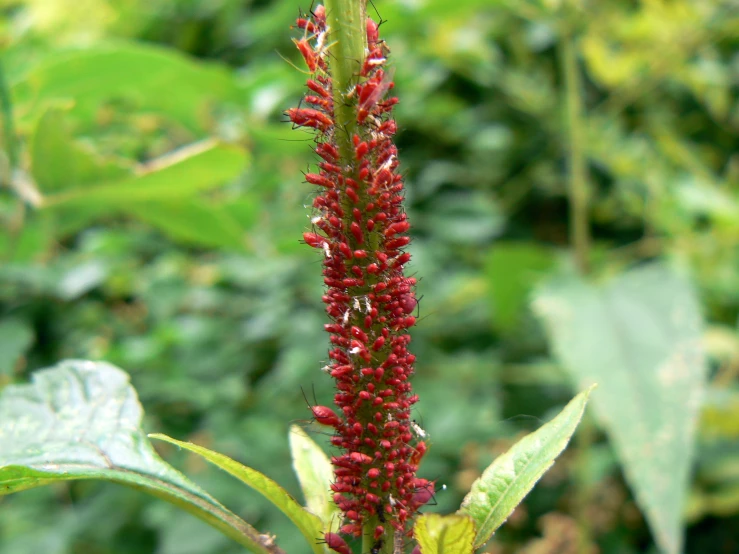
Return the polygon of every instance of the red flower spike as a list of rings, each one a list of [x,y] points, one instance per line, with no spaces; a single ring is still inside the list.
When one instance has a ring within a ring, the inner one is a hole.
[[[410,528],[415,511],[433,495],[432,483],[416,478],[416,468],[427,448],[420,436],[411,432],[410,407],[418,400],[409,386],[415,358],[407,349],[411,338],[405,330],[415,324],[415,279],[404,277],[403,268],[410,260],[410,253],[403,251],[410,241],[408,219],[402,206],[404,181],[398,171],[397,149],[391,140],[398,128],[390,113],[397,99],[389,94],[394,87],[392,72],[387,70],[388,49],[379,36],[379,26],[371,20],[366,20],[367,54],[358,67],[358,84],[341,98],[352,110],[351,144],[339,146],[338,139],[349,135],[334,112],[334,84],[331,71],[332,60],[325,43],[328,31],[324,6],[317,6],[310,17],[298,19],[297,26],[303,34],[294,41],[312,74],[306,84],[309,92],[304,100],[312,107],[291,109],[285,112],[294,125],[316,130],[316,152],[321,159],[316,172],[304,175],[307,182],[317,186],[313,232],[306,232],[302,239],[321,254],[326,292],[323,298],[330,321],[325,327],[330,336],[329,364],[324,371],[336,380],[335,410],[322,406],[312,406],[314,420],[335,430],[330,443],[340,450],[331,459],[335,471],[334,500],[348,521],[340,530],[341,535],[360,536],[369,519],[383,523],[367,530],[379,545],[384,539],[388,525],[404,533]],[[339,534],[325,535],[327,546],[340,554],[347,554],[348,547]]]

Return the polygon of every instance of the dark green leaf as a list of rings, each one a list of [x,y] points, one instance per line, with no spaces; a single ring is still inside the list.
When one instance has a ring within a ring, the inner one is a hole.
[[[542,278],[546,271],[552,267],[554,260],[553,250],[534,243],[516,242],[498,242],[493,243],[486,265],[486,274],[489,280],[489,288],[493,307],[494,321],[501,330],[512,330],[520,320],[521,314],[528,304],[528,297],[537,281]]]

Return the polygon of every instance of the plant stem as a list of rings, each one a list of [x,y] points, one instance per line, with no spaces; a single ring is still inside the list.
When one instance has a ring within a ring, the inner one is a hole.
[[[362,553],[365,554],[372,552],[376,545],[376,542],[373,537],[373,531],[380,522],[376,516],[367,520],[364,525],[362,544]],[[385,533],[381,540],[382,540],[382,544],[378,554],[394,554],[394,529],[388,525],[384,525],[385,529]]]
[[[582,134],[584,126],[582,111],[581,86],[580,74],[577,65],[575,39],[566,21],[563,26],[563,34],[560,47],[560,61],[564,79],[566,111],[567,140],[569,144],[568,161],[568,191],[570,210],[570,238],[578,271],[582,274],[589,273],[589,259],[590,237],[588,205],[589,195],[586,162],[583,149]]]
[[[571,16],[573,11],[566,10],[562,22],[562,36],[560,44],[560,62],[563,75],[566,110],[566,121],[567,141],[569,146],[568,159],[568,195],[570,210],[569,228],[571,245],[577,270],[581,275],[585,275],[590,271],[589,252],[591,239],[590,235],[588,202],[589,194],[587,168],[583,145],[582,133],[585,127],[582,103],[582,85],[580,73],[577,64],[577,49]],[[580,530],[576,552],[583,554],[587,553],[592,540],[592,534],[588,512],[591,495],[591,484],[588,477],[591,460],[590,454],[595,438],[595,428],[589,419],[584,418],[575,438],[578,449],[575,472],[576,489],[575,494],[575,516]]]
[[[7,85],[3,66],[0,62],[0,107],[2,111],[3,123],[3,137],[11,167],[15,168],[17,164],[17,146],[15,138],[15,132],[12,115],[12,105],[9,91]]]
[[[334,118],[337,145],[342,159],[348,161],[353,159],[352,137],[357,130],[356,112],[345,97],[356,83],[367,46],[366,29],[366,0],[325,0],[325,5],[329,30],[327,39],[330,44],[331,69],[333,84]]]
[[[3,65],[0,62],[0,110],[2,113],[3,124],[2,133],[2,145],[6,151],[9,167],[6,175],[0,175],[0,186],[7,175],[9,182],[13,172],[17,167],[18,163],[18,149],[13,118],[12,105],[9,89],[8,89]]]

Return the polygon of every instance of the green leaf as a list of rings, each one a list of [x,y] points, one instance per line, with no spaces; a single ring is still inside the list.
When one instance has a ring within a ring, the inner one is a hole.
[[[67,205],[86,206],[95,206],[102,211],[109,211],[114,208],[121,209],[132,203],[180,199],[192,196],[200,192],[211,190],[238,176],[245,166],[247,160],[245,151],[241,148],[207,140],[175,151],[144,166],[138,175],[89,187],[81,188],[46,197],[44,206],[48,208]]]
[[[131,169],[118,160],[104,159],[75,141],[67,128],[64,109],[57,107],[49,107],[39,119],[32,137],[30,147],[32,174],[40,192],[44,194],[91,184],[120,179],[131,173]]]
[[[107,363],[70,360],[33,374],[31,384],[7,386],[0,395],[0,496],[60,481],[80,479],[99,479],[120,483],[164,499],[184,509],[253,551],[266,554],[281,552],[267,541],[254,529],[162,460],[156,453],[140,427],[143,411],[126,373]]]
[[[595,413],[608,433],[623,466],[628,481],[662,551],[675,554],[682,550],[682,511],[685,503],[697,416],[700,408],[707,364],[701,346],[701,320],[698,301],[690,284],[671,269],[657,265],[632,270],[599,288],[575,278],[565,278],[549,283],[537,293],[533,306],[545,325],[555,354],[581,387],[596,380],[602,388],[593,405]]]
[[[209,103],[215,100],[236,102],[240,100],[233,76],[225,67],[197,61],[171,49],[137,43],[118,42],[102,45],[98,44],[93,48],[63,51],[46,57],[43,62],[33,67],[17,82],[13,84],[11,91],[17,106],[20,126],[24,127],[39,116],[50,102],[68,100],[74,103],[70,113],[84,125],[94,126],[98,111],[103,104],[111,101],[124,102],[136,109],[165,115],[199,134],[212,125],[208,111]]]
[[[0,376],[12,374],[15,365],[33,343],[35,336],[33,328],[26,322],[20,319],[14,318],[7,318],[0,321]]]
[[[150,437],[168,442],[200,455],[210,462],[238,479],[264,496],[286,515],[298,528],[316,554],[323,554],[323,548],[317,541],[323,536],[322,521],[315,515],[306,510],[277,483],[260,472],[244,465],[224,455],[194,444],[177,440],[162,434],[151,434]]]
[[[182,199],[184,200],[166,201],[140,202],[131,204],[128,209],[133,215],[165,233],[175,240],[208,247],[226,247],[241,249],[244,245],[244,231],[240,224],[231,214],[224,205],[212,204],[200,199]]]
[[[490,295],[493,307],[494,321],[499,328],[506,331],[514,329],[519,322],[521,314],[528,304],[528,297],[537,281],[553,266],[554,258],[552,250],[533,243],[518,242],[495,242],[491,248],[486,265],[486,274],[489,280]]]
[[[318,445],[307,434],[301,427],[294,425],[290,427],[289,438],[293,462],[293,466],[298,477],[305,500],[307,509],[321,519],[325,530],[336,531],[331,528],[341,521],[340,511],[333,501],[330,486],[334,479],[333,468],[328,457]]]
[[[474,552],[473,542],[475,538],[475,527],[472,519],[465,515],[454,515],[424,514],[419,516],[414,527],[413,534],[421,549],[422,554],[470,554]]]
[[[555,459],[566,447],[582,416],[592,388],[580,393],[551,421],[519,441],[510,449],[494,461],[473,484],[471,490],[465,498],[458,513],[469,515],[474,521],[477,533],[474,543],[475,550],[485,544],[493,534],[505,521],[542,476],[553,464]]]

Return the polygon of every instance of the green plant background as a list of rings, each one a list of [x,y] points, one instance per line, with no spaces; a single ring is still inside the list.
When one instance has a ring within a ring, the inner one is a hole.
[[[147,429],[203,444],[261,470],[298,495],[288,453],[287,427],[309,419],[305,398],[330,403],[332,383],[320,370],[326,351],[319,257],[297,241],[307,227],[311,190],[299,177],[311,164],[310,136],[291,131],[280,112],[299,102],[304,76],[288,30],[300,7],[292,2],[232,0],[0,0],[2,62],[18,140],[4,130],[0,205],[0,385],[27,380],[29,372],[64,358],[104,359],[129,370],[147,412]],[[601,281],[657,259],[693,283],[675,288],[675,304],[698,299],[704,321],[698,331],[709,362],[685,511],[687,553],[739,552],[739,6],[733,0],[569,1],[563,0],[477,0],[406,2],[376,1],[395,62],[401,161],[407,176],[407,206],[414,233],[412,271],[420,277],[420,319],[412,344],[417,357],[418,422],[431,434],[432,446],[421,473],[448,485],[431,511],[453,512],[480,471],[516,439],[551,417],[574,394],[566,354],[551,344],[529,301],[541,282],[568,271],[567,130],[564,112],[565,90],[557,51],[568,35],[574,43],[582,79],[583,149],[590,175],[593,275]],[[229,553],[240,547],[167,505],[115,485],[81,482],[44,488],[0,499],[0,554]],[[613,447],[595,418],[486,548],[492,554],[586,553],[625,554],[658,551]],[[163,456],[259,529],[276,533],[287,553],[308,551],[287,520],[258,496],[191,456],[160,444]],[[223,143],[200,143],[182,171],[145,165],[176,149],[215,138]],[[594,332],[566,347],[596,366],[603,337]],[[629,343],[636,367],[651,354]]]

